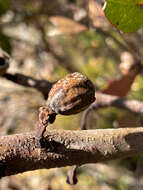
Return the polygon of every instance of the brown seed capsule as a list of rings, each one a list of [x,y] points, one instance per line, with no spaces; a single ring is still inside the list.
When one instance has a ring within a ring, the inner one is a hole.
[[[44,147],[44,140],[43,135],[49,123],[53,123],[55,120],[57,114],[68,115],[75,114],[80,112],[87,108],[91,103],[95,101],[95,90],[93,85],[91,81],[85,76],[77,72],[70,74],[67,75],[67,76],[55,83],[50,91],[48,98],[46,107],[42,107],[40,108],[39,119],[39,123],[37,127],[36,134],[37,140],[38,138],[37,144],[39,147],[39,140],[40,142],[40,146]]]
[[[67,76],[55,83],[50,92],[49,95],[47,102],[47,105],[49,112],[58,114],[67,115],[75,114],[80,112],[87,108],[91,103],[95,101],[95,90],[93,85],[91,81],[85,76],[80,73],[76,72],[75,73],[69,74]]]

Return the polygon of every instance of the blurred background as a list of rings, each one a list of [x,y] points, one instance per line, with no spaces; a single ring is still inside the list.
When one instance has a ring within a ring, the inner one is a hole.
[[[97,92],[98,91],[131,99],[143,100],[143,80],[142,71],[136,70],[136,62],[141,64],[143,53],[143,30],[141,29],[135,33],[129,34],[123,34],[117,31],[107,20],[102,9],[104,2],[101,0],[56,0],[52,1],[38,0],[10,0],[0,0],[0,47],[11,55],[12,57],[8,71],[10,73],[20,73],[26,76],[30,76],[40,80],[44,79],[53,82],[72,72],[78,71],[88,76],[94,84]],[[0,190],[65,190],[90,190],[138,190],[143,189],[143,158],[139,157],[134,157],[102,163],[92,164],[80,167],[78,170],[78,184],[71,186],[66,183],[66,179],[67,173],[70,167],[55,169],[34,171],[4,178],[0,180]],[[38,108],[46,103],[43,94],[32,88],[24,87],[7,80],[1,76],[0,81],[0,135],[4,135],[27,132],[34,130],[38,121]],[[106,128],[131,127],[141,126],[143,123],[143,116],[139,114],[130,113],[126,111],[111,107],[102,109],[94,110],[89,113],[87,120],[87,129]],[[64,129],[79,130],[81,126],[81,122],[83,113],[72,116],[58,116],[55,123],[51,127],[59,129]]]

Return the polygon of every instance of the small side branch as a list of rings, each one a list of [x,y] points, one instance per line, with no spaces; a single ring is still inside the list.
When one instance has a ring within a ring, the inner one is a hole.
[[[95,103],[91,104],[85,111],[82,117],[81,124],[81,129],[85,130],[86,128],[86,122],[88,115],[89,114],[91,110],[98,110],[100,108],[104,108],[109,107],[109,106],[118,108],[122,109],[135,113],[140,114],[138,113],[143,113],[143,102],[136,100],[129,100],[125,98],[121,98],[117,96],[110,95],[98,92],[96,94],[96,99]]]
[[[96,93],[96,96],[97,98],[95,103],[96,107],[106,107],[111,106],[123,109],[136,113],[143,113],[143,102],[135,100],[128,100],[124,98],[119,98],[118,96],[114,96],[101,93]],[[94,103],[93,105],[90,105],[94,107]]]
[[[45,137],[46,148],[41,149],[35,147],[35,141],[36,141],[34,133],[20,134],[0,137],[0,163],[4,171],[0,171],[1,176],[6,176],[15,174],[31,170],[34,170],[44,168],[51,168],[68,166],[75,165],[80,165],[90,163],[95,163],[109,160],[131,156],[135,156],[138,154],[143,154],[143,127],[138,128],[132,128],[110,129],[86,130],[86,131],[54,130],[47,130],[44,135]],[[52,146],[53,148],[50,153],[47,149]]]
[[[15,83],[26,87],[30,87],[34,88],[42,93],[45,99],[47,99],[48,95],[49,92],[51,88],[54,83],[49,82],[46,80],[38,80],[32,77],[23,75],[24,74],[16,73],[14,74],[6,73],[2,76],[5,78],[8,80],[9,80]]]

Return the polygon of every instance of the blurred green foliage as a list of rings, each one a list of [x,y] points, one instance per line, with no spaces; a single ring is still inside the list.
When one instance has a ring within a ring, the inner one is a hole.
[[[1,29],[0,32],[0,47],[4,50],[10,54],[11,52],[11,50],[12,46],[11,48],[10,38],[3,33]]]
[[[0,16],[4,14],[9,10],[10,6],[10,0],[0,0]]]
[[[104,10],[106,16],[109,20],[115,27],[123,32],[134,32],[140,28],[143,27],[143,17],[142,8],[143,4],[142,0],[130,0],[126,1],[122,0],[115,1],[117,0],[106,0],[107,4]],[[116,16],[117,15],[119,16]]]

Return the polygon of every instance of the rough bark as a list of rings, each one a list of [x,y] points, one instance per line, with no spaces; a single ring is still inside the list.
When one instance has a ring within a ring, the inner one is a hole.
[[[143,127],[138,128],[131,128],[109,129],[102,129],[81,131],[59,130],[47,130],[44,135],[45,135],[45,142],[46,148],[35,148],[35,133],[19,134],[8,136],[4,136],[0,137],[0,169],[1,176],[6,176],[15,174],[31,170],[34,170],[42,168],[51,168],[68,166],[73,165],[80,165],[90,163],[95,163],[124,157],[133,156],[139,155],[143,153]]]

